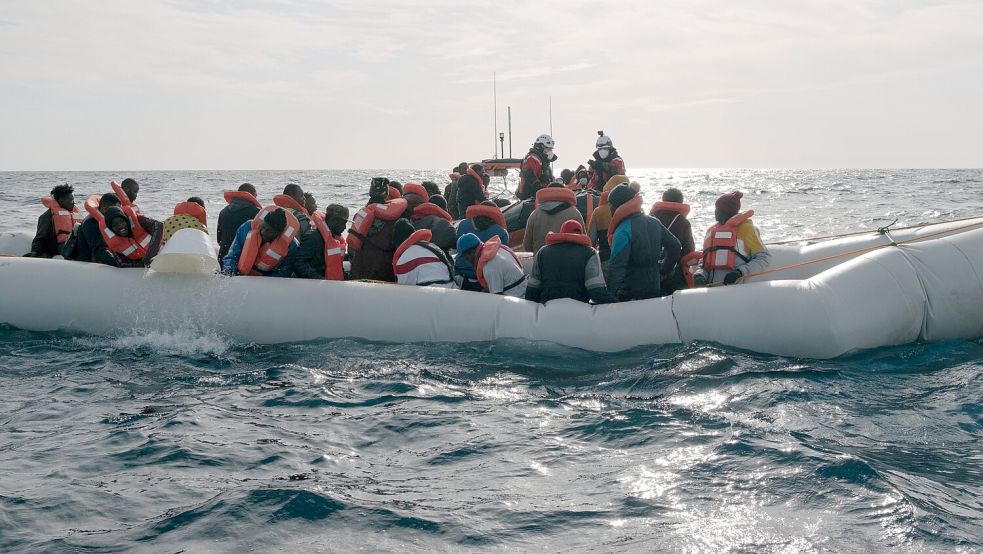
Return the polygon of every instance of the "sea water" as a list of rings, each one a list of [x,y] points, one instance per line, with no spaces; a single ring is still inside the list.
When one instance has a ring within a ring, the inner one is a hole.
[[[607,356],[519,341],[460,345],[438,344],[392,345],[340,340],[268,346],[236,343],[218,334],[177,332],[166,330],[107,336],[30,332],[0,327],[0,551],[282,551],[423,550],[764,551],[979,550],[983,542],[983,341],[957,341],[876,349],[829,361],[783,358],[703,344],[646,347]],[[766,242],[979,215],[983,170],[642,170],[629,173],[641,183],[648,204],[670,185],[682,189],[693,209],[694,232],[699,238],[711,219],[713,198],[730,189],[741,189]],[[61,182],[75,185],[77,202],[130,175],[142,183],[138,203],[147,215],[162,218],[189,195],[205,198],[212,228],[223,202],[220,191],[251,181],[266,201],[291,181],[314,193],[321,207],[333,201],[355,208],[365,202],[369,178],[380,174],[405,182],[429,179],[445,185],[445,171],[271,171],[0,173],[1,231],[31,232],[42,209],[36,199]],[[513,189],[515,182],[496,179],[493,190]],[[272,326],[285,314],[262,314]]]

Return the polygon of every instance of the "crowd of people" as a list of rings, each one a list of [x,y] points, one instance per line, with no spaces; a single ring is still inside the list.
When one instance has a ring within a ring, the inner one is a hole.
[[[767,268],[771,257],[751,219],[752,211],[742,212],[740,191],[723,194],[715,202],[715,223],[707,231],[702,251],[697,252],[682,191],[670,187],[646,213],[638,184],[627,177],[624,162],[610,137],[599,131],[591,161],[574,169],[564,169],[556,179],[552,170],[555,143],[549,135],[539,135],[522,161],[515,204],[504,206],[488,197],[489,176],[481,164],[458,164],[443,190],[434,182],[402,184],[381,176],[370,180],[367,203],[352,215],[344,205],[330,204],[321,211],[314,196],[296,184],[287,184],[267,207],[258,200],[256,187],[247,183],[223,194],[227,204],[218,215],[217,236],[220,269],[224,274],[335,280],[362,280],[487,292],[542,302],[563,298],[598,304],[658,297],[686,287],[728,285]],[[120,267],[147,266],[178,230],[193,229],[208,233],[204,200],[194,196],[174,206],[173,215],[162,222],[145,216],[137,205],[140,183],[129,177],[104,194],[91,196],[77,209],[72,185],[57,185],[41,202],[47,209],[40,217],[29,257],[55,257]],[[534,255],[527,272],[511,243]]]

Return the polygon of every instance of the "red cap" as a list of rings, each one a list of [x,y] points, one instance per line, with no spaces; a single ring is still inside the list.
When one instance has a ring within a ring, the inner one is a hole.
[[[561,233],[579,234],[583,234],[583,227],[581,223],[575,220],[570,219],[564,222],[561,227],[560,230]]]

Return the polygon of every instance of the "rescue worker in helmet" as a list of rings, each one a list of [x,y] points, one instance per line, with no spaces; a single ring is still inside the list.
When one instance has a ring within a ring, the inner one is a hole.
[[[262,209],[253,220],[243,223],[240,227],[226,257],[222,261],[223,272],[230,275],[244,275],[286,277],[292,276],[292,260],[286,260],[299,246],[298,235],[299,224],[297,218],[283,208],[273,206]]]
[[[524,158],[520,167],[520,180],[515,194],[521,201],[534,197],[538,190],[547,186],[553,181],[553,176],[551,164],[558,157],[553,153],[554,142],[551,136],[547,134],[543,134],[537,137],[529,151]]]
[[[31,245],[31,251],[25,257],[51,258],[57,255],[63,255],[62,245],[67,244],[74,229],[84,220],[84,215],[76,208],[72,185],[64,184],[54,187],[50,192],[50,196],[42,199],[42,203],[47,209],[38,217],[37,231]]]
[[[733,191],[722,195],[715,202],[715,223],[707,232],[704,243],[702,268],[694,274],[694,285],[701,286],[712,284],[732,285],[748,275],[766,270],[770,264],[771,254],[761,240],[759,232],[750,219],[753,214],[752,210],[741,213],[741,199],[744,194],[739,191]]]
[[[588,161],[589,168],[588,175],[588,187],[598,189],[604,186],[614,175],[626,175],[625,164],[615,148],[613,142],[609,136],[605,135],[603,131],[598,131],[598,138],[595,145],[596,149],[591,160]]]

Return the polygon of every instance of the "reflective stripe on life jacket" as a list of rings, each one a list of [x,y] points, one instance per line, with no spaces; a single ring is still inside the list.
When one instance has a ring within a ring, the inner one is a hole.
[[[419,205],[414,210],[412,220],[417,221],[428,216],[434,216],[451,222],[454,218],[446,211],[435,204],[427,202]]]
[[[312,219],[323,240],[324,244],[325,280],[336,280],[340,281],[344,280],[343,262],[346,245],[344,238],[334,236],[328,227],[323,217],[314,216]]]
[[[244,191],[225,191],[223,194],[225,200],[230,203],[235,199],[239,199],[244,200],[252,204],[261,210],[263,207],[259,200],[256,197],[249,193]]]
[[[753,209],[731,217],[725,224],[716,223],[708,231],[704,242],[703,255],[703,270],[723,269],[730,270],[736,268],[736,258],[740,257],[746,262],[750,260],[746,253],[741,251],[741,246],[737,238],[737,228],[754,215]]]
[[[423,198],[424,202],[428,202],[430,195],[428,191],[421,184],[413,183],[407,183],[403,185],[403,189],[402,194],[415,194]]]
[[[272,243],[263,243],[260,230],[266,215],[278,208],[277,206],[269,206],[262,209],[253,219],[244,243],[237,267],[239,274],[256,276],[273,271],[289,253],[290,246],[299,232],[299,223],[296,217],[287,209],[283,210],[287,221],[284,231]]]
[[[386,221],[395,221],[406,211],[408,204],[404,198],[398,198],[384,203],[378,203],[370,204],[362,208],[354,215],[348,238],[348,243],[352,249],[357,250],[361,248],[363,239],[369,235],[376,218]]]
[[[547,245],[563,243],[570,243],[577,244],[588,247],[593,247],[590,239],[587,235],[580,233],[567,233],[551,232],[553,231],[547,233],[545,241]]]
[[[195,202],[186,201],[188,202],[183,202],[176,205],[173,212],[174,215],[189,215],[197,219],[202,225],[207,227],[206,214],[205,208]]]
[[[613,235],[622,221],[635,214],[640,212],[642,205],[642,199],[640,195],[636,195],[616,209],[613,215],[611,223],[607,230],[609,244],[613,243]]]
[[[673,202],[661,201],[653,204],[652,208],[650,210],[649,215],[654,216],[656,211],[662,210],[671,211],[680,214],[685,218],[689,213],[691,208],[688,204]]]
[[[467,218],[472,220],[476,217],[481,216],[488,217],[504,229],[506,229],[506,224],[504,215],[500,209],[496,207],[477,204],[468,207],[465,214]]]
[[[136,213],[132,205],[124,206],[122,210],[130,223],[131,237],[125,237],[118,235],[110,229],[103,214],[99,211],[100,195],[92,195],[85,201],[84,206],[86,210],[99,224],[100,233],[106,244],[108,249],[131,260],[141,260],[146,256],[152,237],[140,224]]]
[[[276,206],[296,211],[308,216],[310,215],[306,208],[300,204],[293,198],[285,194],[281,194],[274,196],[273,201]]]
[[[538,208],[541,203],[554,201],[566,203],[575,206],[577,202],[575,193],[571,190],[566,188],[552,187],[547,187],[537,191],[535,201],[535,207]]]
[[[511,254],[517,265],[521,268],[521,263],[512,249],[507,246],[501,244],[500,238],[497,235],[492,237],[481,245],[478,245],[476,269],[477,278],[482,287],[487,291],[489,290],[484,275],[484,270],[485,266],[488,262],[496,257],[499,250],[503,248]],[[525,278],[524,278],[507,287],[502,291],[504,292],[518,285]]]
[[[83,214],[76,208],[71,211],[66,210],[55,200],[49,196],[41,197],[42,204],[50,210],[58,244],[64,243],[77,225],[81,224],[84,218]]]

